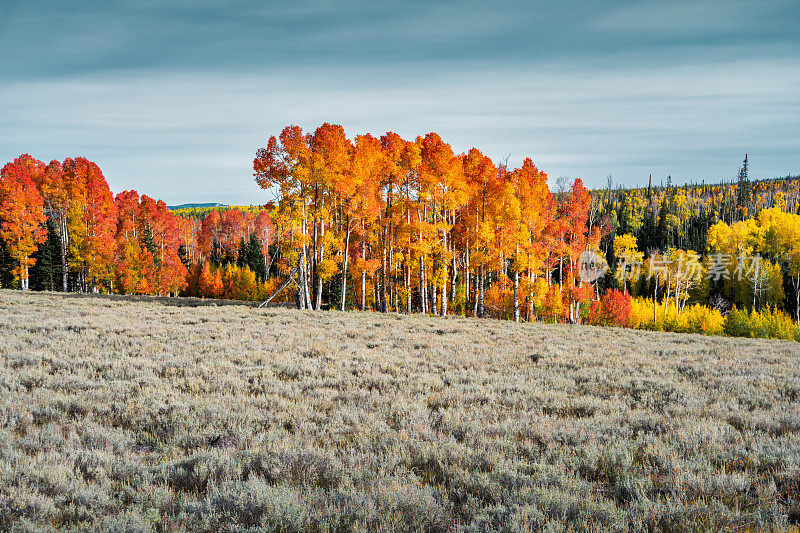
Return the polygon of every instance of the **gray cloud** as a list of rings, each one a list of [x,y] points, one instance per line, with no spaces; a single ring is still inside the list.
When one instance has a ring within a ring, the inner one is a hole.
[[[511,152],[513,163],[530,154],[551,176],[572,175],[599,186],[609,172],[621,183],[643,183],[651,172],[657,180],[671,173],[676,180],[732,177],[745,151],[751,152],[754,172],[765,177],[798,171],[800,56],[796,29],[800,17],[793,1],[769,3],[706,0],[701,2],[569,2],[565,4],[376,2],[362,5],[309,2],[284,6],[255,1],[220,7],[216,2],[124,2],[53,4],[10,1],[7,17],[0,18],[0,48],[13,51],[0,57],[2,71],[0,129],[0,159],[7,160],[24,151],[45,159],[81,154],[99,161],[115,192],[129,187],[175,202],[198,200],[251,203],[266,198],[252,182],[250,166],[255,149],[290,122],[312,129],[324,121],[341,123],[350,133],[395,131],[408,137],[437,130],[460,152],[474,145],[497,160]]]

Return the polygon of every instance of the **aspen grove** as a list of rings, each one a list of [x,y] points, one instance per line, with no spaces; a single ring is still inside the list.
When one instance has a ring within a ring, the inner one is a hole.
[[[434,132],[410,141],[390,132],[378,138],[366,133],[349,140],[341,126],[325,123],[312,134],[304,134],[299,127],[289,126],[259,150],[254,161],[255,179],[261,187],[279,191],[274,208],[282,273],[296,275],[296,303],[300,309],[320,309],[326,304],[345,310],[350,293],[361,310],[371,307],[381,311],[419,312],[445,316],[449,313],[486,315],[485,288],[498,281],[513,288],[513,319],[532,318],[534,299],[520,297],[522,286],[558,287],[549,297],[561,299],[561,292],[569,293],[568,305],[589,299],[592,292],[581,286],[575,266],[580,252],[597,246],[601,228],[587,224],[591,196],[578,178],[567,193],[555,197],[547,187],[547,176],[528,157],[518,169],[495,163],[475,148],[459,156]],[[569,316],[578,321],[578,307]]]
[[[581,179],[559,179],[551,192],[546,174],[528,157],[516,168],[492,160],[475,148],[459,155],[435,132],[408,141],[397,134],[347,136],[342,126],[326,123],[310,133],[289,125],[257,151],[252,165],[256,183],[274,197],[264,205],[170,211],[164,202],[130,190],[113,195],[98,165],[82,157],[44,163],[24,153],[0,171],[0,287],[40,290],[207,297],[292,304],[301,309],[351,309],[597,324],[683,332],[800,339],[800,180],[790,177],[750,183],[746,158],[735,184],[668,186],[627,189],[586,190]],[[587,282],[580,274],[580,256],[591,251],[607,269],[605,275]],[[740,258],[720,270],[711,257]],[[686,264],[696,264],[698,277],[687,276]]]

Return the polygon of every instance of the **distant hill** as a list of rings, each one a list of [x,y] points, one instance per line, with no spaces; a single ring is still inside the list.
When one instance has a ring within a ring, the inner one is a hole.
[[[233,206],[228,204],[216,203],[187,203],[174,206],[168,206],[172,213],[183,218],[204,219],[211,211],[218,211],[222,212],[233,209],[256,215],[266,207],[258,205]]]
[[[187,203],[178,205],[170,206],[166,206],[171,210],[175,210],[193,208],[206,208],[223,207],[227,207],[227,204],[217,203]]]

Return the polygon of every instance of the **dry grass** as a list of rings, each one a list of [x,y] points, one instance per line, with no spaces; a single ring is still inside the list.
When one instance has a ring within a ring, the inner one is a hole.
[[[234,530],[322,531],[551,530],[631,530],[786,529],[800,522],[800,344],[789,342],[707,337],[587,327],[385,315],[239,307],[175,307],[151,303],[0,291],[0,530],[97,529],[113,531]]]

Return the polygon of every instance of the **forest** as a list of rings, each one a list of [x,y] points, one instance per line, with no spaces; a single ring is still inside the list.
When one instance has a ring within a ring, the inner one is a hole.
[[[552,180],[528,157],[516,169],[482,154],[476,147],[460,155],[435,132],[408,141],[397,134],[347,136],[342,126],[325,123],[310,133],[289,125],[255,152],[253,178],[266,191],[263,205],[169,210],[164,202],[132,190],[112,193],[98,164],[81,157],[45,163],[25,154],[3,166],[0,181],[0,287],[18,289],[218,298],[276,302],[313,310],[331,309],[489,317],[519,321],[571,322],[669,331],[800,340],[800,180],[797,176],[751,180],[748,156],[729,182],[673,185],[671,179],[639,188],[608,187],[588,191],[580,178]],[[582,270],[589,257],[600,275],[587,279]]]

